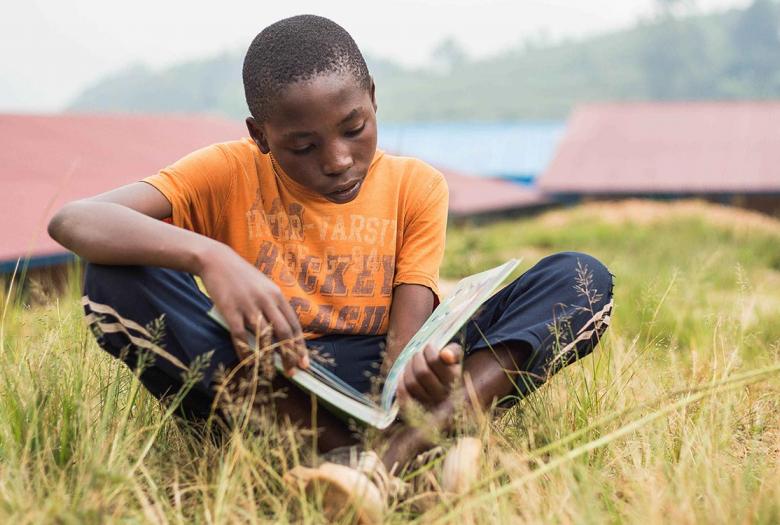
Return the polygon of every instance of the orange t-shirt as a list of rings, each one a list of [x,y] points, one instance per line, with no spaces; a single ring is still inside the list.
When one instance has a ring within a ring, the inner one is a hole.
[[[438,273],[444,250],[448,199],[447,185],[441,173],[420,160],[393,156],[377,151],[358,196],[349,203],[337,204],[295,182],[279,169],[273,170],[270,156],[262,153],[252,140],[247,138],[200,149],[144,180],[159,190],[172,203],[172,224],[223,242],[263,272],[279,286],[300,319],[303,329],[311,336],[336,333],[361,334],[386,334],[393,287],[401,283],[419,284],[430,288],[438,296]]]

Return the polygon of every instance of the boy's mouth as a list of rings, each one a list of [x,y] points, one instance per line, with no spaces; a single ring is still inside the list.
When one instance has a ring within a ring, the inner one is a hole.
[[[360,179],[344,185],[334,191],[325,194],[326,197],[333,202],[344,203],[351,201],[356,197],[362,184],[362,180]]]

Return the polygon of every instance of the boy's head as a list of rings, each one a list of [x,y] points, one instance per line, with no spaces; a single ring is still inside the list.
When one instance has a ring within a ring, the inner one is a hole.
[[[266,28],[254,38],[245,57],[243,71],[245,93],[251,116],[246,120],[250,135],[264,153],[271,153],[278,164],[290,178],[334,202],[348,202],[356,197],[376,150],[376,126],[374,86],[363,57],[351,36],[341,27],[328,19],[311,15],[302,15],[282,20]]]

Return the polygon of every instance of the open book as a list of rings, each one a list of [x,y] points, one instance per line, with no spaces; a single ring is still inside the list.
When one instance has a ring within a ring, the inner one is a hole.
[[[317,396],[321,402],[335,413],[383,429],[389,426],[396,418],[399,406],[395,401],[396,393],[403,369],[413,356],[424,349],[427,344],[440,348],[446,346],[459,330],[507,277],[520,261],[512,259],[500,266],[462,279],[448,296],[434,311],[401,352],[388,373],[378,402],[347,384],[322,365],[312,361],[308,370],[297,370],[290,380],[299,387]],[[213,307],[208,314],[225,328],[225,322]],[[281,357],[277,354],[274,359],[277,369],[282,370]],[[255,344],[254,338],[249,343],[252,348]]]

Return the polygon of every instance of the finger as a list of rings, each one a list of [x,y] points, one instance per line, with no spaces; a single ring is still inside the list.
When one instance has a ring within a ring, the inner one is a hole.
[[[294,371],[295,367],[302,363],[308,366],[308,362],[304,362],[304,355],[308,361],[308,353],[304,348],[302,352],[298,343],[293,336],[293,333],[285,317],[280,310],[273,305],[263,311],[273,327],[273,331],[280,345],[279,347],[285,372],[290,376]]]
[[[396,397],[400,406],[403,407],[405,406],[408,400],[408,394],[405,388],[404,383],[403,376],[398,385],[396,393]]]
[[[291,330],[291,334],[290,338],[294,341],[294,350],[297,355],[297,366],[303,369],[308,368],[310,364],[309,353],[304,341],[303,340],[303,334],[298,316],[297,316],[287,300],[280,292],[275,300],[279,311],[287,322]]]
[[[299,328],[297,334],[294,329],[289,323],[281,308],[275,311],[274,331],[279,341],[284,343],[285,352],[283,356],[286,362],[291,363],[291,367],[297,366],[302,369],[307,369],[310,365],[309,350],[305,343],[297,318],[294,319]]]
[[[298,367],[302,369],[308,369],[310,365],[310,361],[308,347],[302,342],[300,342],[297,347],[298,361]]]
[[[266,319],[271,324],[274,336],[278,342],[293,339],[293,331],[289,323],[277,304],[273,298],[265,298],[260,301],[258,305]]]
[[[246,357],[249,353],[248,339],[249,335],[245,328],[241,315],[236,312],[226,313],[225,320],[228,327],[235,350],[238,356],[242,359]]]
[[[423,353],[418,353],[413,357],[411,365],[415,380],[427,394],[427,399],[434,402],[439,402],[443,400],[448,396],[449,390],[449,383],[443,383],[429,365]]]
[[[447,390],[451,390],[452,383],[460,376],[460,365],[457,363],[452,365],[447,363],[451,356],[444,356],[440,355],[446,350],[449,351],[447,347],[440,351],[435,348],[427,345],[423,352],[426,362],[438,379],[440,383],[444,385]]]
[[[431,401],[428,394],[417,381],[414,374],[410,372],[408,368],[404,376],[404,382],[405,388],[410,398],[414,399],[424,405],[429,404]]]
[[[280,294],[277,300],[278,307],[286,319],[293,332],[293,337],[298,337],[302,336],[302,330],[299,319],[295,312],[285,297],[280,292]]]
[[[279,343],[278,350],[281,356],[284,370],[286,374],[291,375],[295,369],[298,361],[297,356],[288,339]]]
[[[240,338],[232,337],[231,335],[231,340],[235,351],[238,358],[242,361],[248,357],[251,353],[248,345]]]
[[[259,348],[267,349],[271,347],[273,343],[273,327],[269,321],[260,313],[261,325],[259,334]]]
[[[464,354],[463,349],[461,345],[453,342],[447,345],[440,353],[440,357],[442,361],[449,365],[453,365],[461,363]]]
[[[274,304],[268,301],[264,301],[257,304],[257,313],[252,319],[252,326],[258,326],[262,334],[262,339],[268,346],[272,346],[276,349],[281,348],[281,343],[288,342],[290,333],[289,326],[286,321],[276,308]]]
[[[283,315],[276,304],[269,304],[262,308],[263,314],[273,327],[273,332],[278,342],[293,340],[293,331],[284,315]]]
[[[261,311],[258,310],[249,315],[250,321],[249,325],[255,336],[256,345],[258,349],[268,348],[272,342],[271,334],[272,328],[269,322],[265,318]]]
[[[285,373],[291,377],[297,369],[299,361],[296,351],[293,344],[290,340],[286,340],[279,343],[278,350],[282,358],[282,362]]]
[[[310,367],[309,349],[302,340],[291,340],[285,340],[280,343],[280,349],[285,365],[285,369],[297,367],[301,369],[306,369]],[[289,368],[287,366],[289,363]]]

